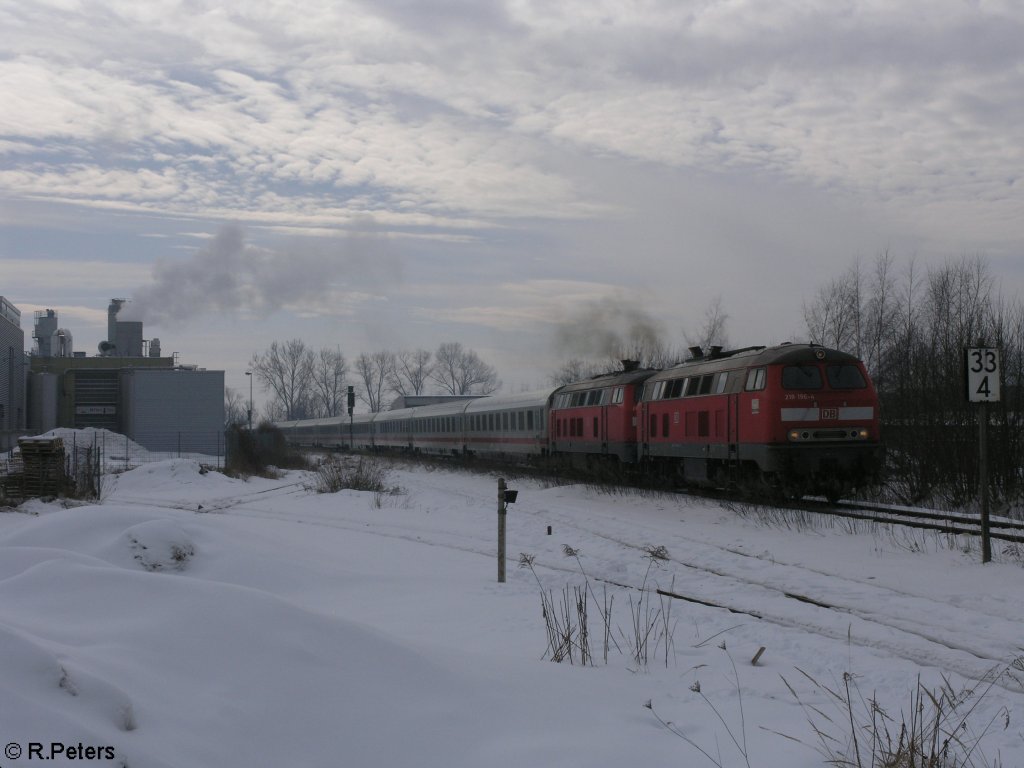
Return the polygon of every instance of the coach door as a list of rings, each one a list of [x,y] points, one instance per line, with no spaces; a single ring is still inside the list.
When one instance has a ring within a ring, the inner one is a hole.
[[[638,421],[636,428],[637,438],[640,444],[640,454],[641,458],[650,456],[650,445],[647,413],[648,409],[648,405],[647,401],[640,401],[635,411]]]
[[[740,439],[740,409],[739,411],[740,398],[739,393],[732,393],[727,396],[727,432],[728,460],[730,468],[738,468],[739,464],[738,446]]]

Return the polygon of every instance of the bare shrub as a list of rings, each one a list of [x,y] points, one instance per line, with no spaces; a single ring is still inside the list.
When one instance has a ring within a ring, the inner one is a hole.
[[[553,661],[594,665],[590,623],[590,601],[594,600],[601,623],[600,633],[602,657],[606,665],[613,646],[622,655],[625,647],[638,668],[647,668],[653,651],[660,653],[663,649],[666,667],[674,656],[674,637],[675,625],[671,617],[670,599],[659,595],[655,606],[654,590],[648,589],[647,583],[651,568],[657,560],[668,558],[665,547],[648,547],[649,566],[638,596],[629,595],[631,626],[627,632],[614,623],[612,615],[615,594],[609,594],[606,584],[599,599],[583,566],[578,549],[565,545],[562,554],[576,560],[584,580],[584,586],[565,586],[557,602],[552,591],[545,588],[534,567],[535,557],[525,553],[520,553],[519,566],[530,570],[539,587],[548,645],[545,654]],[[622,646],[615,638],[616,633],[623,641]]]
[[[390,471],[384,463],[365,457],[359,457],[355,460],[331,456],[321,461],[314,471],[311,489],[319,493],[335,493],[342,490],[370,491],[381,495],[395,491],[388,484]],[[377,506],[381,506],[379,495]]]

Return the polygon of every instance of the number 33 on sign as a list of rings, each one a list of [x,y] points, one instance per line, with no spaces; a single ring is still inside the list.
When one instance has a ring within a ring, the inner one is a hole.
[[[1000,398],[1000,367],[999,350],[995,348],[967,348],[965,352],[965,362],[967,393],[968,402],[998,402]]]

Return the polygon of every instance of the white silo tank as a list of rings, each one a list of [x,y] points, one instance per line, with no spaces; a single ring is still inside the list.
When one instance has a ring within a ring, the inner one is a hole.
[[[51,355],[55,357],[73,357],[73,337],[71,333],[68,329],[60,328],[53,332],[50,342]]]

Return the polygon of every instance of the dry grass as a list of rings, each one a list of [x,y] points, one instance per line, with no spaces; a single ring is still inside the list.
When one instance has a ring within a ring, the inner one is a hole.
[[[805,713],[815,738],[811,745],[829,765],[839,768],[1001,768],[1001,760],[985,755],[982,741],[993,728],[1009,728],[1010,712],[1004,708],[979,727],[974,721],[980,703],[999,679],[1024,662],[1019,658],[1005,668],[993,670],[975,686],[956,690],[946,677],[938,688],[929,689],[919,679],[906,704],[898,711],[881,703],[875,695],[864,697],[853,674],[845,672],[840,683],[833,686],[824,685],[802,670],[798,670],[818,694],[824,694],[827,706],[823,707],[808,703],[784,677],[783,682]],[[792,736],[779,734],[801,743],[806,743]]]

